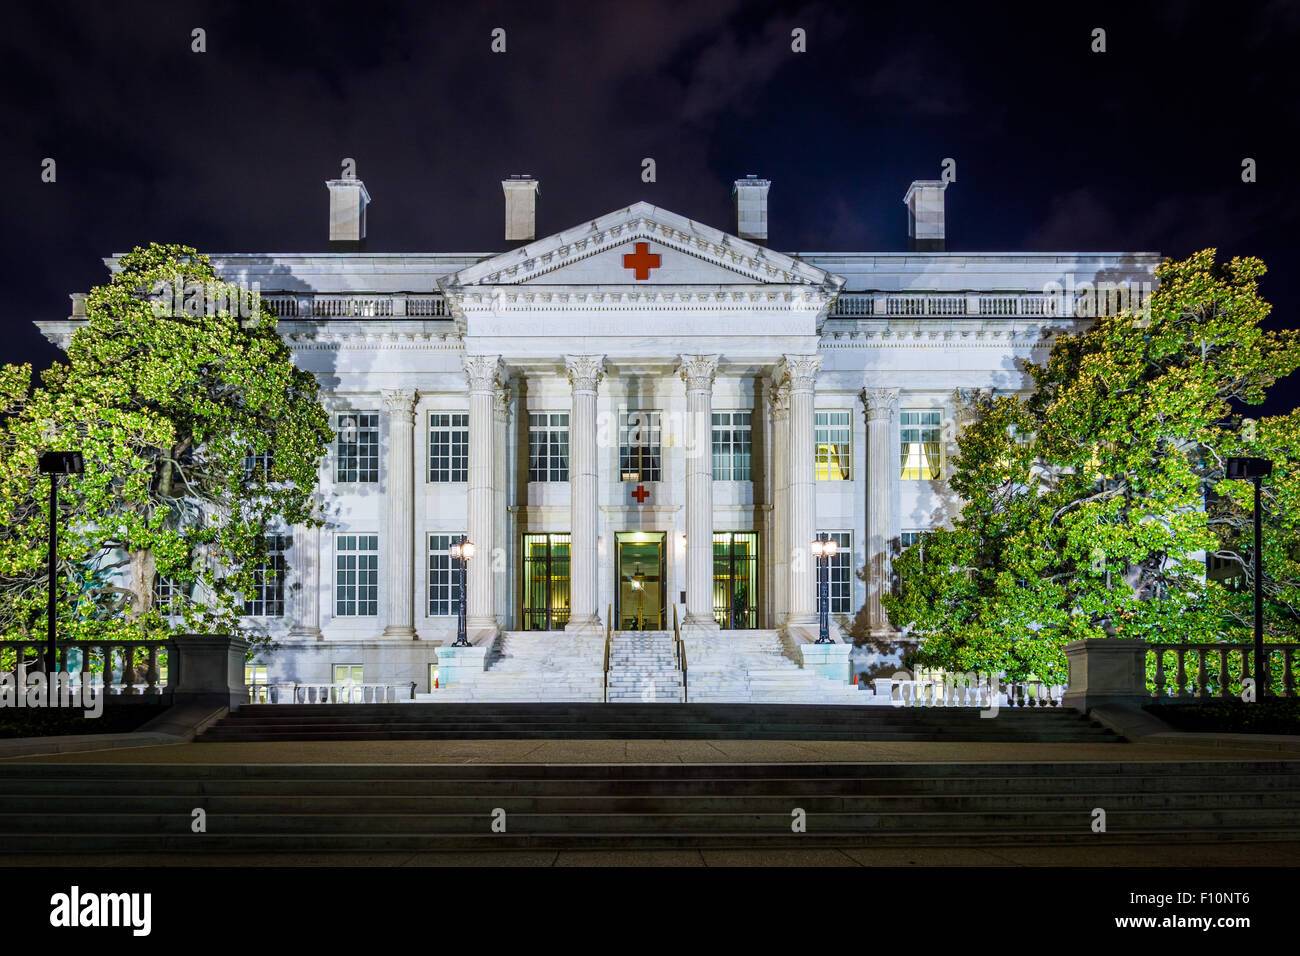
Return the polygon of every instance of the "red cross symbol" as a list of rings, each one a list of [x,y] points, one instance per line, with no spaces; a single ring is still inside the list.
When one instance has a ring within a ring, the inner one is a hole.
[[[635,280],[648,280],[650,270],[659,268],[661,259],[660,254],[649,254],[647,242],[636,242],[634,254],[624,254],[623,259],[624,269],[635,269]]]
[[[632,492],[632,496],[638,501],[638,505],[644,503],[644,500],[649,497],[649,492],[645,490],[641,484],[638,484],[637,488]]]

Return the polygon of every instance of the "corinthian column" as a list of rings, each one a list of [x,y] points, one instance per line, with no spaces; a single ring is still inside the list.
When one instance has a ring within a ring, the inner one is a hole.
[[[598,512],[599,497],[596,437],[597,391],[604,374],[604,355],[570,355],[565,360],[572,391],[570,430],[571,539],[570,548],[570,614],[565,631],[603,633],[598,604]]]
[[[686,386],[686,420],[685,515],[687,540],[686,559],[686,610],[684,626],[717,630],[713,606],[713,523],[711,439],[712,431],[712,387],[720,356],[715,355],[681,355],[678,370]]]
[[[493,551],[501,554],[504,560],[500,567],[509,568],[513,566],[510,560],[512,538],[509,526],[508,499],[509,469],[509,449],[512,444],[509,439],[510,406],[511,396],[509,387],[501,387],[495,392],[494,475],[494,534]],[[506,626],[511,613],[511,575],[507,573],[495,582],[494,594],[495,598],[494,614],[499,625]],[[492,560],[496,564],[495,554]]]
[[[320,526],[295,525],[293,532],[293,556],[299,578],[299,590],[295,604],[295,619],[289,633],[289,637],[303,639],[321,639],[320,620],[321,577],[320,572],[322,535]]]
[[[815,640],[817,625],[814,588],[815,569],[810,547],[816,532],[816,504],[814,474],[814,393],[816,376],[822,364],[819,355],[789,355],[784,357],[782,365],[785,381],[789,389],[789,475],[788,484],[790,551],[788,628],[800,639]]]
[[[413,639],[417,637],[413,624],[413,433],[415,392],[409,389],[383,390],[382,397],[389,421],[389,440],[386,501],[387,521],[385,538],[386,560],[387,625],[383,637]]]
[[[891,585],[891,551],[893,543],[893,504],[901,467],[900,455],[892,440],[893,426],[898,410],[899,390],[895,388],[864,388],[862,393],[867,425],[867,543],[866,552],[868,628],[873,635],[889,633],[892,627],[881,603],[881,597],[888,592]]]
[[[494,499],[493,484],[495,473],[495,401],[500,382],[502,363],[499,355],[466,356],[464,362],[469,388],[469,430],[467,508],[467,536],[475,548],[474,556],[467,563],[467,592],[466,624],[470,641],[476,645],[491,641],[497,634],[493,594]]]
[[[782,378],[770,379],[770,408],[772,421],[771,478],[773,492],[772,503],[772,535],[769,560],[773,563],[772,624],[779,628],[784,624],[788,609],[790,545],[789,532],[789,386]]]

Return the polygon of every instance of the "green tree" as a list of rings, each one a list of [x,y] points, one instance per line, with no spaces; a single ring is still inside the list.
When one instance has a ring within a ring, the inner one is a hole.
[[[1217,264],[1213,249],[1160,265],[1148,308],[1098,317],[1084,332],[1058,337],[1044,366],[1026,365],[1037,387],[1031,397],[1002,396],[985,404],[961,437],[952,486],[966,506],[952,527],[931,532],[894,562],[901,586],[884,600],[891,619],[922,640],[917,662],[954,669],[1006,670],[1010,677],[1064,678],[1063,644],[1078,638],[1116,636],[1200,642],[1248,639],[1251,619],[1249,584],[1234,588],[1206,579],[1200,552],[1208,549],[1240,563],[1254,509],[1249,483],[1225,480],[1227,457],[1258,454],[1276,460],[1274,476],[1264,484],[1267,626],[1273,640],[1300,635],[1300,564],[1296,549],[1300,502],[1300,416],[1295,412],[1242,425],[1237,408],[1263,402],[1268,387],[1300,366],[1300,343],[1295,332],[1268,332],[1260,326],[1270,310],[1256,289],[1264,264],[1250,257]]]
[[[266,537],[279,523],[315,524],[312,502],[319,464],[331,435],[313,375],[298,369],[259,297],[219,279],[208,259],[189,247],[153,244],[124,255],[110,281],[87,294],[85,323],[70,338],[65,361],[46,369],[33,389],[29,366],[5,366],[0,371],[0,627],[7,638],[39,635],[45,608],[47,486],[37,473],[37,455],[46,448],[78,450],[84,454],[85,475],[60,480],[59,635],[80,638],[160,636],[169,622],[153,601],[156,575],[174,580],[182,594],[173,608],[189,631],[230,631],[241,626],[242,602],[267,551]]]

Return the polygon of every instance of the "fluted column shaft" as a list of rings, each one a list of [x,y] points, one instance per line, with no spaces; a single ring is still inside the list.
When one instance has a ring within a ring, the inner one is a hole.
[[[495,391],[494,414],[494,536],[491,559],[494,571],[494,614],[499,626],[506,626],[511,613],[511,540],[508,509],[509,449],[513,444],[509,439],[510,407],[510,390],[506,386]]]
[[[413,623],[413,519],[414,508],[413,477],[413,435],[415,392],[409,388],[382,391],[382,399],[388,415],[389,437],[387,478],[385,551],[386,563],[387,624],[383,633],[384,637],[415,639],[416,635]]]
[[[789,389],[789,484],[788,488],[791,561],[788,579],[789,626],[815,626],[815,568],[809,548],[816,532],[816,504],[814,474],[814,431],[815,379],[822,362],[819,355],[792,355],[784,357],[783,366]]]
[[[322,535],[320,526],[295,525],[293,532],[293,545],[294,559],[299,580],[299,591],[294,607],[295,619],[288,636],[296,638],[320,639],[321,557]]]
[[[495,471],[495,406],[502,364],[499,356],[467,356],[464,361],[469,387],[469,430],[467,512],[467,536],[476,549],[467,566],[467,590],[466,623],[472,643],[479,644],[494,637],[497,630],[494,615],[493,580],[493,558],[495,496],[493,490]]]
[[[890,623],[880,599],[891,587],[891,554],[893,535],[893,505],[900,468],[900,457],[893,443],[893,425],[898,413],[899,390],[894,388],[864,388],[862,396],[865,407],[867,430],[867,544],[866,551],[868,627],[874,633],[889,631]]]
[[[774,381],[771,388],[772,446],[771,454],[773,499],[772,520],[772,537],[769,560],[773,562],[774,572],[773,579],[774,583],[771,601],[774,626],[779,627],[784,623],[788,608],[790,549],[788,484],[789,464],[789,387],[783,381]]]
[[[686,611],[684,624],[693,627],[717,628],[713,606],[713,511],[712,478],[712,388],[720,356],[716,355],[681,355],[678,371],[686,385],[685,501],[686,547]]]
[[[572,407],[570,421],[571,538],[570,543],[570,616],[565,630],[603,632],[599,610],[598,545],[599,519],[598,454],[596,442],[598,386],[604,374],[604,355],[566,355],[566,366],[572,389]]]

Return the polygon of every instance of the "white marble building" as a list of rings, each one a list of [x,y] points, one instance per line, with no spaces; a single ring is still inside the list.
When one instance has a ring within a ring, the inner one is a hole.
[[[413,682],[426,693],[439,673],[437,650],[456,639],[458,578],[448,547],[464,533],[478,549],[468,568],[467,631],[476,647],[487,648],[499,633],[537,631],[536,640],[604,639],[605,629],[671,631],[674,606],[686,632],[717,641],[742,629],[779,635],[790,657],[817,636],[814,576],[806,547],[823,531],[841,545],[831,567],[831,620],[838,641],[863,607],[871,633],[892,632],[879,604],[897,548],[950,519],[960,506],[945,484],[964,411],[975,391],[1018,392],[1031,385],[1019,362],[1044,360],[1054,333],[1085,323],[1097,304],[1088,284],[1152,283],[1155,253],[956,253],[943,250],[943,182],[914,182],[905,195],[912,252],[777,252],[767,247],[767,181],[749,177],[735,183],[737,222],[726,232],[642,201],[541,239],[534,236],[536,181],[516,176],[505,182],[507,252],[403,255],[364,252],[366,193],[360,180],[332,180],[329,254],[213,255],[215,267],[231,282],[260,285],[300,366],[315,373],[340,433],[320,471],[326,529],[286,529],[288,576],[250,602],[250,625],[270,629],[279,646],[259,661],[258,680]]]

